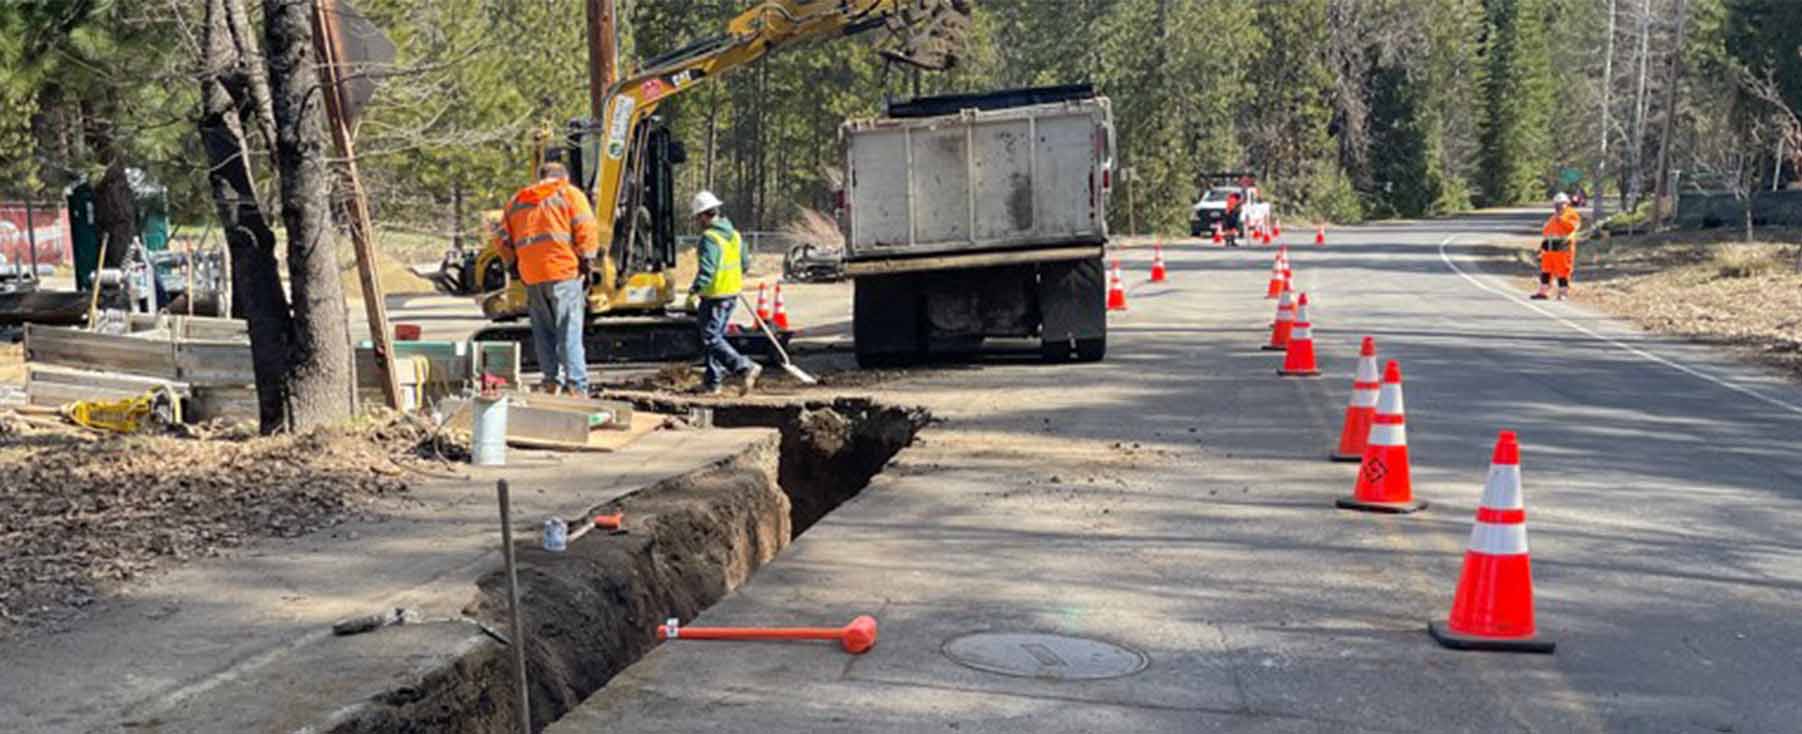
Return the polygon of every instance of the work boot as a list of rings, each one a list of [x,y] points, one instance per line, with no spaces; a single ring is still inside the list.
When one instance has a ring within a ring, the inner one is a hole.
[[[1549,296],[1549,285],[1542,285],[1539,290],[1530,296],[1530,299],[1535,300],[1546,300]]]
[[[700,396],[720,396],[723,392],[721,385],[701,385],[694,388],[693,393]]]
[[[1566,287],[1560,287],[1557,293],[1556,299],[1559,301],[1565,301],[1568,297],[1569,289]]]
[[[743,374],[743,383],[741,391],[741,396],[747,395],[751,393],[755,387],[755,383],[762,372],[762,366],[753,363]]]

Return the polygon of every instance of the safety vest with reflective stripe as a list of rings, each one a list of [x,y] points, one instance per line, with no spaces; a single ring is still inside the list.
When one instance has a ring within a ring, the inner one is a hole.
[[[510,202],[503,220],[505,235],[500,248],[503,260],[518,263],[521,279],[528,285],[573,279],[579,276],[579,255],[593,257],[599,250],[599,234],[595,216],[581,192],[562,179],[545,179],[518,192]]]
[[[717,264],[711,279],[700,292],[701,296],[708,298],[721,298],[737,296],[741,291],[743,277],[742,258],[742,238],[736,230],[724,231],[718,228],[710,228],[703,234],[704,238],[719,250]]]

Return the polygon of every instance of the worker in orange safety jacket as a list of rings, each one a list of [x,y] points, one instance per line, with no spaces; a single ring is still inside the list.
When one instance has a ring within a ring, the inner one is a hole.
[[[587,285],[599,247],[599,226],[586,196],[569,182],[566,167],[552,160],[539,167],[539,181],[518,191],[507,205],[503,222],[505,232],[497,249],[511,276],[522,281],[526,289],[527,305],[543,389],[554,394],[560,391],[586,396],[587,374],[583,334],[586,319]]]
[[[1542,227],[1543,238],[1540,249],[1540,289],[1530,297],[1536,300],[1548,299],[1552,280],[1557,278],[1559,286],[1557,300],[1563,300],[1567,297],[1574,268],[1574,259],[1579,230],[1581,226],[1581,217],[1576,208],[1571,206],[1569,197],[1561,191],[1553,199],[1554,213]]]

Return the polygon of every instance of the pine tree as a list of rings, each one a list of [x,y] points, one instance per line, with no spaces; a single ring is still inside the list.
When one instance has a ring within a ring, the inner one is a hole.
[[[1546,41],[1548,17],[1547,0],[1489,0],[1488,76],[1485,90],[1486,114],[1482,136],[1485,201],[1491,205],[1512,204],[1545,195],[1552,162],[1552,115],[1567,111],[1558,105]]]

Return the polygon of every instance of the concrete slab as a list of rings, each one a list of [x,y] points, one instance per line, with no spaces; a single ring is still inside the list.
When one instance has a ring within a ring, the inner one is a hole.
[[[401,500],[370,507],[379,521],[352,523],[292,540],[256,543],[232,557],[190,564],[136,586],[65,632],[14,640],[0,646],[0,732],[118,731],[211,732],[275,731],[321,720],[332,711],[383,689],[397,679],[481,636],[481,631],[466,623],[442,623],[337,639],[328,630],[334,620],[399,607],[415,608],[427,619],[455,618],[474,595],[474,580],[499,563],[494,481],[510,480],[518,535],[536,538],[545,517],[576,518],[589,508],[673,475],[719,462],[752,446],[777,441],[774,430],[746,429],[655,432],[613,454],[564,454],[511,450],[508,468],[471,468],[468,480],[430,480]]]

